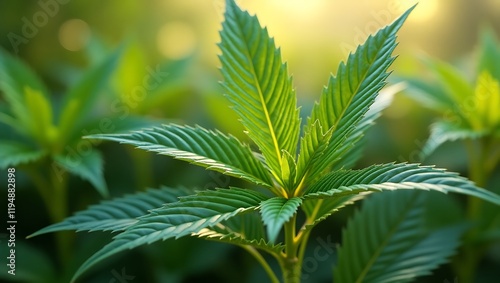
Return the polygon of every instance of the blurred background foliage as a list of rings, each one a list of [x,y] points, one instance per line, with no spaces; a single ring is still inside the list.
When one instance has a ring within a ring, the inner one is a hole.
[[[153,123],[175,120],[179,124],[196,124],[230,133],[244,140],[248,140],[221,93],[217,42],[224,6],[224,0],[196,1],[192,0],[102,1],[53,0],[25,1],[3,0],[0,4],[0,46],[23,61],[45,82],[55,105],[63,99],[63,94],[77,82],[85,72],[117,49],[122,48],[118,65],[105,90],[113,95],[91,107],[96,118],[129,115],[146,118]],[[411,0],[308,1],[304,0],[239,0],[240,7],[258,14],[261,24],[266,25],[279,46],[293,76],[303,115],[308,113],[331,72],[335,72],[340,61],[370,34],[391,21],[417,1]],[[399,34],[398,58],[392,68],[397,76],[422,77],[430,72],[422,62],[422,55],[453,63],[464,75],[473,72],[480,33],[486,27],[500,38],[500,0],[421,0]],[[138,249],[113,260],[90,276],[87,282],[121,282],[117,277],[127,274],[131,282],[198,282],[211,278],[219,282],[256,282],[265,275],[254,261],[241,250],[233,247],[190,239],[183,239]],[[391,161],[425,162],[447,168],[467,176],[467,157],[460,142],[446,144],[424,161],[420,153],[429,134],[429,126],[438,116],[414,101],[398,94],[393,103],[366,136],[369,140],[360,166]],[[19,259],[18,268],[22,276],[15,277],[21,282],[40,282],[32,278],[47,278],[44,282],[65,282],[78,266],[109,238],[109,234],[77,235],[71,250],[71,262],[62,264],[54,253],[55,243],[51,234],[25,241],[24,237],[51,223],[41,200],[28,176],[18,170],[17,187],[19,253],[31,255]],[[239,184],[232,180],[177,161],[114,144],[97,145],[104,157],[104,174],[111,197],[152,187],[185,185],[201,189]],[[80,210],[102,199],[92,188],[92,184],[75,177],[68,180],[68,214]],[[353,208],[343,211],[327,221],[311,236],[311,251],[329,236],[336,242],[340,242],[340,230]],[[500,243],[489,248],[480,269],[482,281],[500,277]],[[307,282],[328,282],[333,256],[319,263],[313,272],[307,272]],[[453,282],[456,276],[450,267],[445,266],[421,282]],[[443,202],[443,218],[454,222],[456,204]],[[498,167],[489,184],[489,188],[499,188],[500,180]],[[155,77],[158,83],[150,87],[145,86],[144,77]],[[146,88],[145,95],[139,94],[137,88]],[[5,184],[6,174],[2,174],[0,183]]]

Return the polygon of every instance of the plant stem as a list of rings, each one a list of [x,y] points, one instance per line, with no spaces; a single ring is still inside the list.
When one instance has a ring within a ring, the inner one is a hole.
[[[267,262],[263,257],[256,249],[251,246],[245,245],[241,246],[246,250],[252,255],[253,255],[255,259],[259,262],[264,269],[268,275],[272,283],[278,283],[280,282],[276,275],[271,268]]]
[[[478,187],[486,187],[488,179],[496,165],[498,157],[494,154],[489,157],[491,147],[495,145],[494,140],[486,137],[476,142],[472,140],[466,142],[469,162],[469,179],[473,181]],[[455,261],[454,265],[460,281],[464,283],[470,283],[474,282],[476,270],[484,252],[484,248],[474,243],[481,231],[481,227],[473,227],[466,235],[466,243],[462,249],[461,255],[461,259]],[[474,223],[480,221],[483,200],[469,195],[467,200],[466,216],[468,220]]]
[[[296,241],[295,234],[296,236],[296,214],[294,214],[290,220],[284,225],[285,241],[285,252],[282,265],[283,274],[283,278],[285,283],[300,283],[301,273],[301,266],[298,259],[297,255],[298,247],[300,242]]]
[[[48,177],[44,176],[40,171],[34,168],[27,168],[26,172],[27,172],[33,182],[41,197],[48,214],[51,223],[57,223],[62,221],[67,215],[67,178],[65,174],[59,175],[52,167],[49,160],[46,162],[50,165],[44,167],[49,168]],[[70,248],[72,240],[72,234],[65,232],[60,232],[55,235],[58,253],[58,258],[62,267],[68,264],[70,256]],[[42,164],[40,164],[39,168],[43,168]]]

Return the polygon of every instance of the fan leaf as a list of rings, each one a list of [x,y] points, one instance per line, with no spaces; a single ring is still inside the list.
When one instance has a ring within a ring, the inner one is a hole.
[[[275,45],[274,40],[268,36],[267,29],[261,28],[257,18],[239,9],[233,1],[227,1],[225,17],[223,28],[220,33],[221,39],[219,46],[222,51],[220,58],[222,65],[221,71],[224,78],[223,85],[226,91],[226,95],[247,131],[248,135],[259,147],[269,166],[274,172],[277,179],[283,181],[281,172],[282,150],[295,154],[298,140],[300,122],[299,111],[296,107],[296,98],[291,79],[288,74],[286,64],[282,64],[280,50]]]
[[[288,221],[296,212],[298,208],[302,203],[302,199],[295,197],[288,199],[281,197],[276,197],[264,201],[261,203],[260,210],[264,224],[267,226],[268,237],[271,243],[275,242],[284,223]]]
[[[388,76],[387,69],[392,63],[394,59],[391,55],[396,46],[396,34],[413,8],[411,8],[392,24],[377,32],[374,36],[370,36],[363,45],[358,47],[354,54],[350,54],[345,65],[342,61],[335,76],[331,76],[327,86],[323,90],[320,100],[314,107],[305,127],[304,136],[301,141],[301,151],[298,162],[298,183],[307,175],[308,180],[313,180],[328,167],[340,160],[360,138],[367,127],[358,127],[359,124],[369,125],[378,115],[369,115],[363,122],[363,118],[373,103],[379,92],[385,84],[385,80]]]
[[[88,138],[116,141],[122,143],[129,144],[141,149],[169,156],[201,166],[211,170],[217,171],[227,175],[235,177],[260,185],[270,187],[272,182],[269,175],[263,165],[254,155],[248,146],[243,145],[234,136],[227,136],[217,131],[215,132],[199,127],[180,126],[170,124],[134,132],[127,134],[93,135]]]
[[[187,196],[182,198],[177,202],[167,204],[161,208],[153,210],[147,215],[138,219],[137,223],[129,227],[123,232],[115,237],[113,241],[104,247],[85,262],[79,269],[74,276],[73,281],[82,274],[82,273],[102,260],[119,252],[134,248],[141,245],[148,244],[172,238],[178,238],[200,232],[205,228],[210,228],[236,215],[257,209],[261,202],[267,199],[267,197],[254,191],[236,188],[224,189],[205,191],[200,192],[195,195]]]
[[[364,282],[368,283],[407,282],[413,281],[416,277],[427,274],[441,264],[446,262],[449,257],[454,254],[456,249],[459,245],[459,240],[465,229],[462,225],[430,230],[426,228],[424,203],[426,195],[408,191],[374,195],[363,203],[363,207],[349,222],[342,234],[343,243],[338,252],[338,263],[334,270],[334,282]]]
[[[493,203],[500,205],[500,196],[486,190],[477,187],[471,182],[465,178],[461,177],[456,173],[448,172],[443,169],[439,169],[428,166],[420,166],[417,164],[398,164],[388,163],[390,164],[374,165],[363,169],[355,170],[339,170],[331,173],[319,179],[315,184],[311,185],[305,193],[305,198],[318,198],[339,197],[356,194],[367,191],[377,191],[407,189],[429,190],[433,190],[445,193],[451,192],[474,196]]]
[[[112,200],[104,201],[99,204],[90,206],[88,209],[81,211],[59,223],[54,224],[44,228],[27,237],[32,237],[47,233],[69,230],[76,230],[76,232],[85,231],[93,232],[94,231],[121,231],[138,222],[137,218],[146,215],[148,211],[160,207],[166,203],[170,203],[178,201],[178,197],[187,196],[192,191],[185,189],[176,189],[165,187],[158,189],[150,189],[146,191],[128,195],[118,198]]]

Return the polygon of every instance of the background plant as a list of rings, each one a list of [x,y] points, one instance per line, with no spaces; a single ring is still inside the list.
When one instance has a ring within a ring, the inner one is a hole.
[[[440,114],[441,118],[431,126],[431,135],[422,150],[424,156],[428,156],[444,143],[457,140],[462,141],[465,145],[468,161],[469,178],[479,186],[499,192],[492,181],[492,174],[498,166],[500,159],[500,96],[500,49],[497,41],[491,31],[484,31],[475,61],[475,71],[471,78],[462,73],[459,68],[440,60],[429,58],[425,59],[426,65],[432,73],[433,79],[404,78],[408,83],[408,95]],[[467,235],[464,247],[454,263],[459,279],[464,282],[475,282],[476,269],[488,247],[499,240],[500,230],[500,212],[498,208],[473,197],[467,199],[465,218],[474,225]]]
[[[139,102],[150,102],[154,99],[157,105],[164,104],[165,94],[180,92],[182,81],[176,75],[166,78],[166,74],[175,70],[177,74],[182,74],[188,60],[151,67],[133,55],[139,52],[137,44],[131,43],[111,52],[96,40],[89,49],[87,56],[92,66],[87,70],[77,72],[66,65],[66,74],[61,74],[61,81],[68,86],[68,90],[60,96],[56,91],[50,92],[42,80],[21,60],[0,49],[0,91],[2,95],[0,102],[0,168],[14,167],[27,176],[40,196],[51,223],[62,221],[70,214],[70,189],[71,175],[77,176],[91,183],[102,199],[109,197],[108,187],[104,179],[104,164],[102,155],[95,147],[101,142],[81,140],[81,136],[93,133],[107,133],[125,131],[154,124],[155,120],[138,115],[140,109],[146,107]],[[41,272],[36,280],[40,281],[54,282],[54,277],[64,277],[63,273],[68,270],[73,238],[71,233],[57,234],[59,275]],[[123,80],[124,75],[115,71],[132,67],[131,60],[150,68],[138,79],[129,72],[126,80],[133,85],[121,84],[119,88],[111,86],[113,80]],[[155,87],[147,90],[150,95],[139,100],[131,95],[138,86],[142,87],[145,81]],[[119,109],[111,113],[102,107],[103,104]],[[153,81],[152,75],[161,76],[159,81]],[[154,74],[160,68],[163,73]],[[47,261],[40,255],[40,261]],[[140,164],[141,158],[136,158]],[[124,53],[127,59],[122,58]]]
[[[171,124],[122,135],[95,135],[91,137],[117,141],[193,163],[251,183],[249,188],[220,188],[190,194],[138,218],[130,212],[140,207],[143,211],[152,207],[144,207],[138,195],[100,205],[34,234],[70,229],[89,230],[122,230],[113,241],[92,257],[81,267],[76,276],[110,255],[148,243],[191,235],[239,245],[251,253],[264,268],[273,282],[278,282],[277,276],[259,251],[270,253],[280,265],[285,282],[299,282],[306,244],[312,228],[342,207],[367,196],[369,192],[404,189],[432,190],[467,194],[500,204],[500,198],[496,195],[476,187],[470,182],[454,173],[415,164],[381,164],[357,170],[347,169],[359,158],[363,134],[385,106],[383,102],[374,102],[388,75],[387,69],[393,60],[391,54],[395,47],[395,35],[410,11],[372,37],[343,63],[339,67],[336,76],[332,76],[306,122],[299,142],[300,118],[292,85],[279,51],[265,29],[261,28],[256,18],[240,10],[232,1],[228,1],[220,42],[222,69],[227,96],[246,129],[248,135],[261,151],[256,153],[233,137],[197,126],[191,127]],[[334,277],[342,281],[366,282],[411,281],[417,275],[425,274],[447,259],[457,245],[457,227],[430,231],[414,224],[422,219],[417,196],[405,195],[409,205],[402,205],[400,200],[374,198],[353,220],[344,235],[345,243],[339,254],[339,260]],[[349,241],[363,231],[375,232],[366,245],[353,244]],[[404,260],[417,257],[429,259],[416,266],[409,272]],[[110,217],[105,211],[115,205],[120,208],[121,214]],[[380,227],[373,227],[372,211],[381,211],[376,219],[382,222]],[[446,247],[437,239],[450,241]],[[92,220],[84,216],[89,214],[95,215]],[[406,246],[404,251],[395,248]]]

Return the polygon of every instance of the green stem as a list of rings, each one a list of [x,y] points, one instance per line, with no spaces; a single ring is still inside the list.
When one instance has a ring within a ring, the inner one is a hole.
[[[282,256],[284,257],[282,265],[283,274],[283,278],[285,283],[300,283],[301,273],[301,266],[298,259],[297,254],[299,242],[295,239],[296,231],[296,214],[294,214],[292,218],[284,225],[285,241],[285,254]]]
[[[280,282],[276,275],[265,259],[263,257],[256,249],[250,246],[244,245],[245,246],[241,246],[250,253],[260,264],[268,275],[272,283],[278,283]]]
[[[67,215],[67,178],[65,174],[59,176],[48,160],[49,166],[43,166],[49,169],[48,176],[44,175],[38,170],[34,168],[27,168],[26,172],[27,172],[34,184],[41,197],[48,214],[51,223],[57,223],[63,221]],[[65,232],[60,232],[55,234],[59,262],[63,267],[69,262],[72,238],[72,234]],[[45,164],[40,164],[39,168],[44,168],[40,165],[47,165]]]
[[[471,140],[466,142],[467,150],[469,161],[469,178],[479,187],[485,188],[488,180],[498,160],[496,155],[490,156],[492,148],[495,145],[494,140],[486,137],[476,141]],[[481,259],[484,252],[484,248],[474,244],[475,240],[481,232],[479,227],[473,227],[466,235],[466,244],[463,246],[460,258],[455,261],[454,265],[460,281],[464,283],[473,283],[477,267]],[[483,202],[480,198],[469,196],[467,200],[466,216],[469,221],[477,223],[480,219]]]

